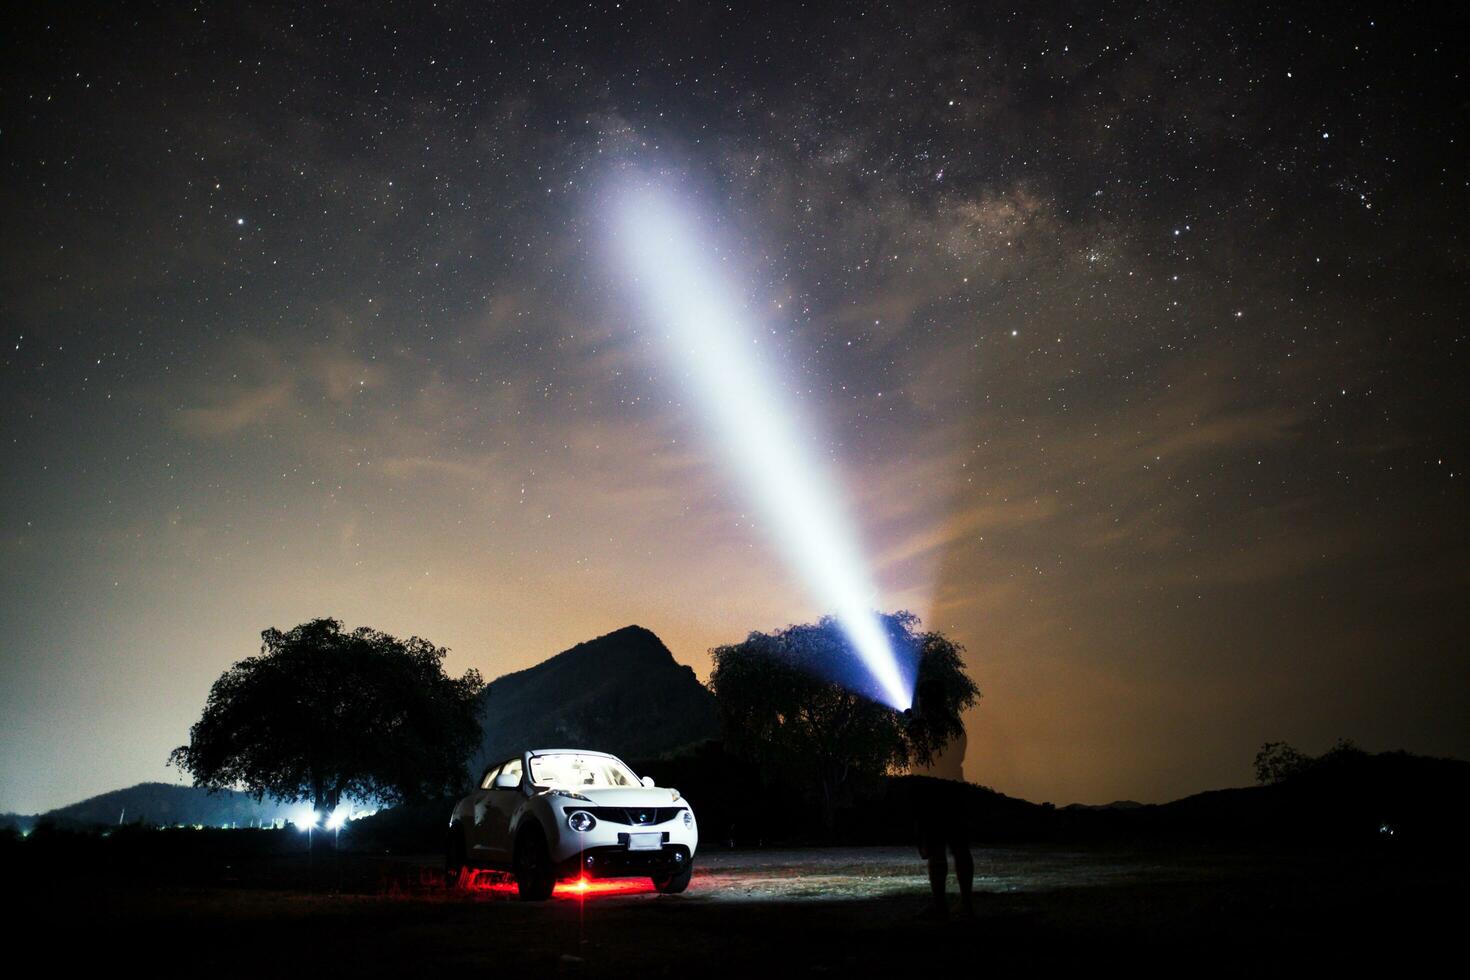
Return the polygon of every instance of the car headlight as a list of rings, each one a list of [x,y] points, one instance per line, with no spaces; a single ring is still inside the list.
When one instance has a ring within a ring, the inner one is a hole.
[[[597,823],[596,818],[590,813],[585,810],[575,810],[568,815],[567,820],[568,825],[574,832],[583,833],[591,830]]]
[[[592,802],[589,798],[575,792],[563,789],[551,789],[543,791],[546,795],[584,802]]]
[[[686,828],[693,829],[695,821],[691,810],[686,809],[683,813],[683,822]]]

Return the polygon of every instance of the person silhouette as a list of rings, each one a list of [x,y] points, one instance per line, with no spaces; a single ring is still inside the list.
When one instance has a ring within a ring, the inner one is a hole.
[[[911,795],[920,856],[926,860],[932,900],[924,912],[925,918],[944,919],[948,914],[946,891],[948,872],[946,850],[953,856],[963,916],[973,917],[972,889],[974,865],[969,846],[967,797],[962,765],[968,743],[961,720],[948,710],[941,683],[931,680],[919,683],[908,719],[911,733],[930,748],[928,758],[918,757],[911,767]],[[948,729],[954,733],[937,746],[935,732]]]

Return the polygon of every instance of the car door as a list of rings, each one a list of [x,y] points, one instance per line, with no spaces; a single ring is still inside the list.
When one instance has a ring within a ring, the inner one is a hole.
[[[523,761],[519,759],[513,759],[501,766],[489,781],[491,787],[485,791],[486,800],[481,824],[484,861],[506,865],[511,859],[510,822],[523,798],[520,788]]]
[[[481,863],[486,855],[486,843],[485,839],[486,823],[485,819],[490,799],[490,789],[504,763],[487,768],[478,786],[470,795],[471,810],[467,823],[465,836],[467,847],[472,863]]]

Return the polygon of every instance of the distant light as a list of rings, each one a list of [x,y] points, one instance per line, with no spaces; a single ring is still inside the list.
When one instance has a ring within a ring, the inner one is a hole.
[[[718,249],[706,240],[686,203],[659,189],[643,187],[625,191],[615,216],[623,266],[633,279],[646,311],[659,328],[665,352],[685,381],[731,466],[763,512],[778,547],[820,602],[835,615],[877,686],[864,691],[895,708],[907,708],[913,693],[902,675],[888,637],[872,606],[876,593],[838,491],[804,434],[798,415],[753,340],[762,333],[722,269]]]
[[[349,816],[349,809],[344,806],[339,806],[328,816],[325,826],[327,830],[338,830],[345,824]]]
[[[306,832],[316,827],[319,820],[319,815],[313,810],[299,810],[290,818],[291,821],[299,831]]]

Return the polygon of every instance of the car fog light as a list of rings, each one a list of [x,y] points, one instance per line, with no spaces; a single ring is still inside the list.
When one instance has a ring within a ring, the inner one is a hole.
[[[694,818],[691,811],[685,810],[683,814],[683,822],[686,827],[692,829],[694,826]]]
[[[580,833],[584,833],[591,830],[596,824],[596,818],[590,813],[584,810],[578,810],[571,813],[567,818],[568,826],[573,830]]]

